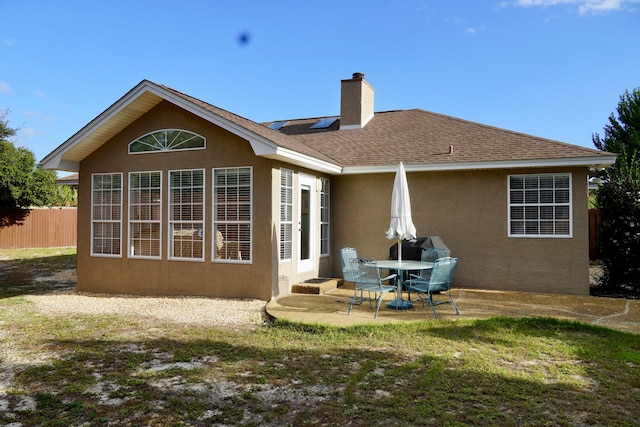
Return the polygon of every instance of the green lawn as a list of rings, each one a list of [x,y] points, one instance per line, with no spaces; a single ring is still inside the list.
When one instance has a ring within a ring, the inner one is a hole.
[[[335,328],[284,323],[240,331],[155,323],[139,318],[100,315],[51,316],[39,312],[23,295],[35,291],[25,272],[49,270],[52,274],[72,266],[75,254],[43,252],[15,259],[0,256],[0,424],[41,425],[229,425],[260,426],[351,425],[355,426],[398,425],[513,426],[528,425],[609,426],[640,425],[640,336],[602,328],[551,319],[432,320],[393,326],[381,325]]]

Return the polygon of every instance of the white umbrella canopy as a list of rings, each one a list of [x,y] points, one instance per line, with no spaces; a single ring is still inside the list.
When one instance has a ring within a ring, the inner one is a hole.
[[[391,207],[391,216],[390,227],[387,231],[387,239],[397,239],[398,243],[398,260],[402,260],[402,240],[416,239],[416,229],[412,221],[410,197],[405,170],[401,161],[396,172],[392,194]]]

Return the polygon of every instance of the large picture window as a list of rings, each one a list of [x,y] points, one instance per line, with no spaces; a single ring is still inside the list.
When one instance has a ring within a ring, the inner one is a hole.
[[[252,167],[233,167],[227,168],[213,169],[213,228],[215,235],[214,240],[213,257],[215,261],[250,263],[252,258]]]
[[[121,256],[122,221],[122,173],[92,174],[91,248],[91,255],[117,257]]]
[[[293,171],[286,169],[281,169],[280,172],[280,248],[280,260],[292,260],[292,243],[293,221]]]
[[[320,211],[320,233],[321,231],[320,240],[321,256],[328,256],[330,251],[329,243],[330,227],[330,181],[325,178],[321,178]]]
[[[540,175],[511,175],[508,179],[508,193],[509,201],[508,205],[509,237],[572,237],[572,201],[571,174],[542,174]]]
[[[161,235],[161,171],[153,172],[135,172],[129,174],[129,237],[130,257],[160,259]]]
[[[169,259],[203,260],[204,218],[204,170],[200,169],[182,170],[169,171]]]

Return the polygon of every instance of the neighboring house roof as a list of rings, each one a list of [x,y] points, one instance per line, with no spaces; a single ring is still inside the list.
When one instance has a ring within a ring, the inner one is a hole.
[[[81,161],[127,126],[164,100],[168,101],[249,141],[255,154],[331,174],[354,173],[394,172],[399,161],[404,162],[406,170],[452,170],[515,167],[570,166],[605,166],[615,162],[614,154],[549,140],[467,121],[418,109],[375,113],[374,117],[361,129],[339,130],[339,119],[327,129],[313,130],[309,129],[319,118],[291,120],[279,130],[273,130],[265,124],[257,123],[168,87],[144,80],[42,160],[45,168],[78,171]]]
[[[59,185],[74,186],[78,186],[79,184],[79,175],[80,174],[77,173],[56,179],[56,184]]]

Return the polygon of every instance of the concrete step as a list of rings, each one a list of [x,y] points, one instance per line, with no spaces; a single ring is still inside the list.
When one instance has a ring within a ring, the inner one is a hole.
[[[317,294],[315,295],[323,294],[328,291],[336,289],[337,287],[341,287],[343,283],[343,279],[339,278],[314,278],[301,283],[296,284],[292,286],[292,293],[303,294]]]

